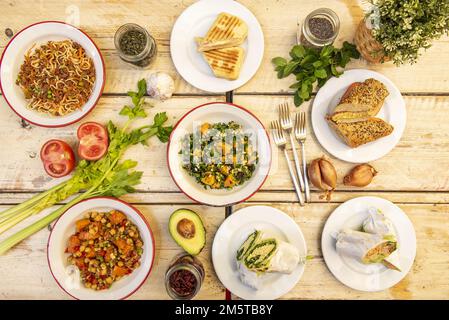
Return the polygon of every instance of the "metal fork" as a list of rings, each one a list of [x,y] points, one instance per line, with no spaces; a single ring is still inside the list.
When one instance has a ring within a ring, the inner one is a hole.
[[[278,121],[271,121],[272,136],[275,143],[283,152],[286,159],[291,178],[293,182],[296,192],[298,198],[301,206],[304,206],[304,199],[297,181],[295,173],[290,161],[287,151],[285,147],[287,142],[282,129]]]
[[[284,103],[279,105],[279,114],[281,126],[287,133],[289,135],[290,141],[292,147],[295,164],[297,174],[299,179],[299,183],[302,191],[305,191],[305,186],[303,178],[298,155],[294,140],[292,133],[293,123],[290,116],[289,107],[288,103]]]
[[[301,146],[302,163],[304,180],[305,188],[305,194],[306,202],[310,202],[310,190],[307,175],[307,167],[305,153],[305,146],[304,146],[306,138],[306,116],[305,112],[300,112],[295,114],[295,122],[294,133],[296,138]]]

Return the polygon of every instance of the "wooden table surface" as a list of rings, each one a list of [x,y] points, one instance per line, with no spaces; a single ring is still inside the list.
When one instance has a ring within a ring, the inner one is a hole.
[[[435,41],[415,65],[396,67],[391,64],[371,65],[361,60],[349,64],[348,68],[367,68],[380,72],[392,80],[401,90],[407,106],[407,125],[401,140],[392,152],[371,164],[380,172],[372,184],[362,190],[340,185],[329,204],[320,199],[318,190],[312,190],[312,204],[301,209],[297,203],[283,157],[273,148],[273,169],[262,189],[253,198],[233,209],[255,204],[267,204],[285,211],[295,219],[304,233],[312,260],[308,262],[303,277],[293,290],[283,297],[287,299],[449,299],[449,108],[449,41],[446,37]],[[175,78],[176,92],[173,98],[165,102],[154,102],[152,113],[167,111],[173,123],[194,106],[212,101],[225,101],[224,94],[209,94],[193,88],[178,75],[170,59],[169,40],[171,29],[176,19],[193,0],[98,1],[66,0],[0,0],[0,53],[9,41],[3,30],[10,28],[15,33],[30,24],[44,20],[61,20],[77,25],[89,34],[100,48],[105,58],[107,78],[104,93],[97,106],[85,120],[122,122],[117,112],[128,100],[126,92],[135,87],[137,81],[155,70],[166,71]],[[412,220],[417,234],[417,255],[410,273],[397,285],[385,291],[373,293],[358,292],[345,286],[335,279],[325,265],[320,248],[321,231],[328,216],[341,202],[363,195],[379,196],[396,203]],[[148,219],[156,237],[156,257],[153,271],[144,285],[131,299],[168,299],[162,280],[169,262],[181,250],[167,233],[167,221],[171,212],[180,207],[192,208],[203,216],[207,230],[207,247],[199,256],[205,265],[207,276],[197,299],[225,299],[225,290],[214,273],[211,262],[210,249],[214,234],[225,217],[225,209],[195,204],[180,192],[171,179],[166,166],[165,151],[166,146],[153,139],[148,147],[138,146],[129,150],[129,157],[139,159],[139,167],[144,173],[138,192],[122,198],[137,206]],[[338,13],[342,24],[337,45],[345,40],[352,41],[355,29],[363,14],[356,0],[336,1],[276,0],[239,0],[255,14],[264,30],[265,48],[263,63],[254,78],[235,92],[234,102],[249,109],[266,124],[276,117],[276,104],[292,100],[292,93],[287,89],[292,79],[277,80],[270,61],[273,56],[286,56],[294,43],[298,19],[302,19],[315,8],[329,7]],[[48,189],[57,182],[44,174],[38,153],[42,144],[50,138],[59,138],[74,142],[77,124],[58,129],[46,129],[23,123],[0,97],[0,211],[21,202],[36,193]],[[46,246],[49,230],[43,229],[0,258],[0,299],[68,299],[67,295],[59,288],[49,272],[46,257]],[[118,27],[126,22],[134,22],[147,27],[156,39],[159,51],[157,59],[150,69],[137,69],[121,61],[114,48],[113,37]],[[311,133],[306,146],[308,161],[326,153]],[[340,182],[352,165],[330,157],[337,168]],[[310,102],[300,108],[310,111]],[[19,227],[39,218],[35,216]]]

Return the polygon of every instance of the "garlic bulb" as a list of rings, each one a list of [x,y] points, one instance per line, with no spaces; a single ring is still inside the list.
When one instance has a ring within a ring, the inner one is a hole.
[[[171,97],[175,89],[174,81],[171,76],[163,72],[155,72],[150,75],[146,80],[147,84],[147,92],[150,97],[161,100],[165,100]]]

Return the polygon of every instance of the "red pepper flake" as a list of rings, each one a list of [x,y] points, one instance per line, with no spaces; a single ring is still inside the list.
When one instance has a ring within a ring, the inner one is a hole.
[[[191,295],[195,290],[197,286],[197,280],[195,276],[191,272],[187,270],[177,270],[170,275],[169,282],[171,287],[178,295],[183,297]]]

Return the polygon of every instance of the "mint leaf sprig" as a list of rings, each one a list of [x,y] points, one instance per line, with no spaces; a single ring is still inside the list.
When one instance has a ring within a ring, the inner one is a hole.
[[[304,101],[310,100],[315,82],[318,87],[322,87],[332,76],[339,77],[343,72],[340,68],[344,68],[351,59],[358,59],[360,55],[355,46],[348,42],[344,41],[342,48],[336,48],[331,45],[325,46],[319,50],[308,48],[301,45],[297,45],[293,46],[290,52],[290,60],[280,57],[276,57],[272,59],[278,79],[285,78],[293,74],[297,81],[289,87],[295,89],[294,98],[294,102],[297,107],[301,105]]]

